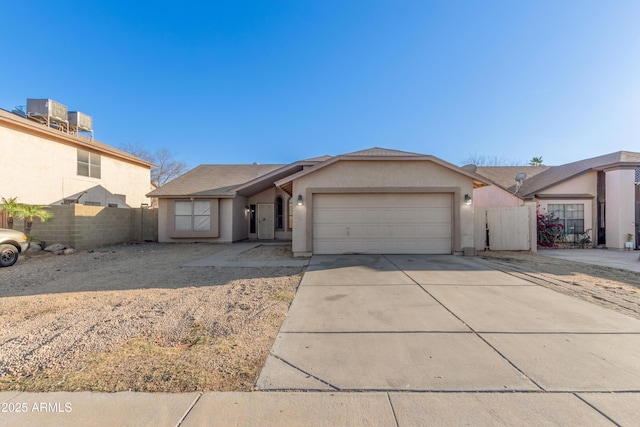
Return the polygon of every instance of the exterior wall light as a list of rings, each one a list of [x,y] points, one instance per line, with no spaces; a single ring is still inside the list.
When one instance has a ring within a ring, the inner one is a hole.
[[[300,194],[299,193],[297,200],[297,204],[298,206],[302,206],[303,204],[303,196]]]
[[[472,204],[472,200],[471,196],[468,195],[470,194],[465,194],[464,199],[464,204],[468,206]]]

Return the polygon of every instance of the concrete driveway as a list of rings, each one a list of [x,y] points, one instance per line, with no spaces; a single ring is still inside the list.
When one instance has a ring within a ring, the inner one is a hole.
[[[640,419],[640,321],[598,306],[561,294],[488,267],[471,258],[451,256],[353,256],[313,256],[257,384],[260,390],[370,391],[386,393],[399,425],[421,424],[427,419],[444,424],[457,424],[465,420],[524,424],[557,423],[563,424],[608,425]]]

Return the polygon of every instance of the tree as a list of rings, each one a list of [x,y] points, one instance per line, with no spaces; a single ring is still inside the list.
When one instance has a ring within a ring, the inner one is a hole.
[[[538,157],[534,157],[529,161],[529,165],[532,166],[544,166],[542,156]]]
[[[0,204],[0,210],[1,210],[7,213],[7,224],[8,228],[13,229],[14,220],[14,216],[20,211],[20,205],[17,201],[17,197],[10,197],[7,199],[3,197],[2,200],[2,204]]]
[[[120,149],[157,166],[151,170],[151,180],[155,185],[160,186],[181,175],[188,169],[186,163],[174,159],[175,154],[164,148],[160,148],[154,154],[145,149],[137,145],[129,144],[125,144],[120,147]]]
[[[53,213],[48,210],[48,206],[20,204],[17,212],[16,213],[16,217],[25,220],[25,225],[24,229],[26,234],[28,238],[28,249],[30,246],[31,238],[31,231],[34,219],[35,218],[39,218],[42,222],[46,222],[53,217]]]
[[[490,156],[484,155],[479,155],[476,153],[474,153],[465,158],[462,163],[465,164],[472,164],[478,166],[519,166],[523,163],[519,161],[509,160],[505,158],[494,155]]]

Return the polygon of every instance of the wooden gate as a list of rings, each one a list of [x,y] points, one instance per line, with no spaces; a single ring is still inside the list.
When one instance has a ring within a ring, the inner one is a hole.
[[[535,226],[531,227],[535,222],[535,214],[529,206],[519,206],[517,207],[509,207],[475,208],[475,238],[477,250],[535,250],[537,242],[536,243]]]

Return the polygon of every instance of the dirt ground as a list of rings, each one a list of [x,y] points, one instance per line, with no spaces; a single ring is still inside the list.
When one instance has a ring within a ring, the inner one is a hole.
[[[565,294],[580,298],[625,314],[640,320],[640,274],[632,271],[593,265],[548,257],[538,254],[533,254],[526,252],[489,252],[479,252],[479,258],[493,267]]]
[[[244,268],[182,267],[185,263],[208,257],[229,247],[225,245],[193,244],[145,244],[114,246],[67,255],[32,255],[19,261],[17,265],[0,271],[0,390],[55,391],[141,391],[164,392],[252,390],[302,276],[303,268]],[[640,277],[637,273],[561,260],[534,254],[513,252],[489,252],[478,255],[480,262],[558,291],[602,305],[640,319]],[[293,259],[290,250],[283,246],[260,246],[237,256],[236,261]]]
[[[123,390],[180,392],[202,390],[251,390],[267,356],[301,279],[303,268],[238,268],[182,267],[186,262],[206,258],[224,249],[225,245],[193,244],[145,244],[141,245],[121,245],[67,255],[32,255],[22,259],[14,266],[0,271],[0,390],[57,391],[89,390],[114,392]],[[272,260],[292,259],[291,252],[285,247],[260,247],[243,254],[239,258]]]

